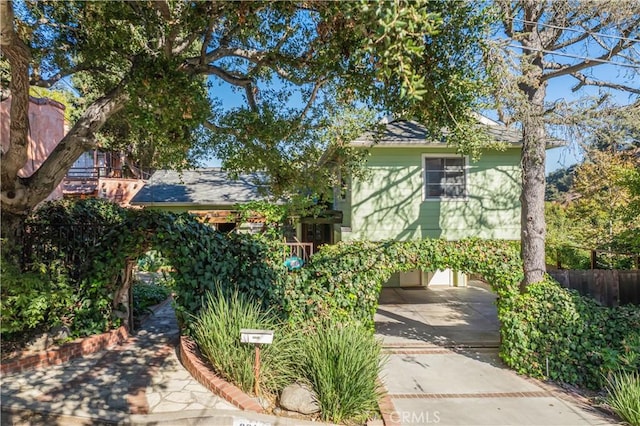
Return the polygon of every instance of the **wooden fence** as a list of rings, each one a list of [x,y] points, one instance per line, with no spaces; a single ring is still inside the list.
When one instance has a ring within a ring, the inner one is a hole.
[[[604,306],[614,307],[620,305],[633,304],[640,305],[640,270],[551,270],[547,272],[564,287],[578,291],[582,295],[591,297]]]

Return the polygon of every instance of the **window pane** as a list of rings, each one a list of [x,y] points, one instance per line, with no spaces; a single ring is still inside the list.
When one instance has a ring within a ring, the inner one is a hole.
[[[444,195],[444,191],[442,186],[438,185],[427,185],[426,188],[426,196],[429,197],[433,197],[437,198],[442,196]]]
[[[434,158],[424,157],[425,196],[428,198],[463,198],[466,196],[465,189],[466,185],[465,166],[465,159],[460,157],[450,158]]]

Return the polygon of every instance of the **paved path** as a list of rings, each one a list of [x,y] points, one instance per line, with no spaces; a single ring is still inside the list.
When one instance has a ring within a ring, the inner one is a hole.
[[[504,366],[498,356],[499,333],[494,298],[488,286],[475,282],[469,288],[389,289],[384,289],[376,321],[377,334],[382,340],[389,358],[384,370],[382,378],[395,409],[391,419],[403,425],[606,425],[616,423],[593,409],[549,390],[539,382],[518,375]]]
[[[3,375],[1,393],[3,410],[30,410],[111,422],[123,421],[132,415],[155,414],[178,412],[200,412],[204,410],[217,409],[237,411],[235,407],[209,391],[197,382],[181,365],[175,352],[178,335],[178,328],[171,304],[167,303],[145,322],[142,328],[124,344],[83,358],[79,358],[59,366],[12,375]]]

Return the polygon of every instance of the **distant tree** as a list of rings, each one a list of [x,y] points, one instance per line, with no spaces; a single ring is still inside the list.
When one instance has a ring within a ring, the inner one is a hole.
[[[556,201],[560,202],[564,201],[566,196],[569,192],[573,184],[575,168],[575,166],[571,166],[566,168],[562,168],[554,171],[549,174],[546,179],[545,198],[546,201]]]
[[[524,266],[523,292],[529,284],[542,280],[545,272],[545,240],[546,232],[544,208],[545,188],[545,147],[548,136],[545,119],[554,107],[547,99],[547,85],[552,79],[569,78],[576,82],[575,90],[588,85],[605,89],[624,90],[636,95],[640,93],[636,84],[625,85],[615,81],[598,79],[591,71],[604,64],[632,65],[636,68],[621,68],[637,75],[638,57],[634,50],[638,42],[638,29],[640,25],[640,3],[636,1],[528,0],[494,0],[501,12],[500,35],[506,36],[487,56],[489,67],[499,81],[496,92],[501,118],[507,123],[519,122],[523,132],[522,166],[523,176],[521,227],[522,254]]]
[[[369,120],[352,120],[348,107],[363,106],[376,112],[390,112],[429,119],[428,126],[438,131],[447,126],[452,142],[474,134],[472,113],[480,99],[483,75],[477,63],[487,17],[470,3],[444,1],[344,2],[212,2],[135,1],[131,2],[40,1],[0,1],[2,59],[0,63],[3,96],[12,96],[9,149],[2,153],[0,192],[4,249],[17,242],[23,222],[30,211],[54,189],[81,153],[98,145],[125,150],[164,167],[185,168],[213,149],[231,171],[259,169],[267,174],[276,190],[294,192],[297,185],[327,181],[314,174],[330,149],[349,155],[344,138],[366,125]],[[17,174],[27,160],[28,100],[30,86],[49,87],[71,77],[84,103],[78,106],[78,116],[65,137],[33,176],[21,177]],[[218,89],[219,84],[229,85],[244,105],[228,109]],[[333,162],[335,168],[357,166],[358,160]],[[479,138],[469,137],[468,149],[477,150]],[[345,121],[351,128],[338,130]]]

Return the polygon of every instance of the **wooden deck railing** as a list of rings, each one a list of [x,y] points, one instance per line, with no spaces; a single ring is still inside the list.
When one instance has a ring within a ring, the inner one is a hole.
[[[286,259],[292,256],[295,256],[304,260],[306,264],[314,253],[313,243],[289,242],[285,243],[286,249],[284,254],[284,258]]]

